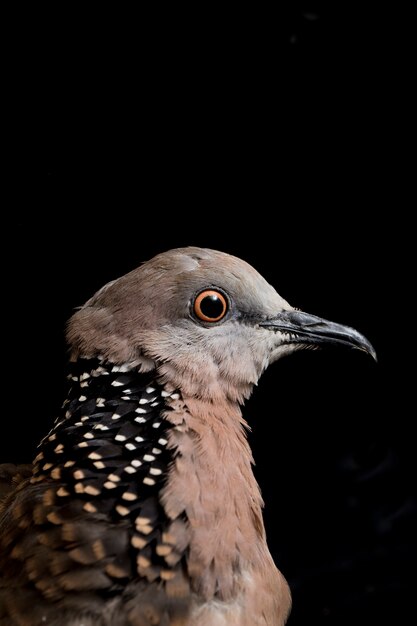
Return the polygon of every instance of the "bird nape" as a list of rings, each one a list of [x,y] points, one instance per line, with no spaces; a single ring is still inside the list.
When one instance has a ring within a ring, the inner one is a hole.
[[[262,515],[263,500],[252,470],[252,459],[240,407],[266,368],[279,358],[302,348],[330,345],[360,349],[375,357],[375,352],[368,340],[355,330],[294,309],[247,262],[215,250],[188,247],[162,252],[136,269],[103,287],[70,318],[66,332],[69,346],[68,393],[56,422],[40,444],[32,466],[0,465],[3,494],[0,507],[0,623],[5,626],[110,626],[256,626],[285,625],[291,603],[289,588],[268,551]]]

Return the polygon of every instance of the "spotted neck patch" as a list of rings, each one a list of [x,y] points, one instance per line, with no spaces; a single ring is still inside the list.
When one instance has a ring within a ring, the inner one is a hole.
[[[35,460],[35,481],[40,480],[44,477],[55,478],[66,484],[70,492],[77,495],[102,496],[118,487],[119,483],[134,483],[141,486],[142,492],[160,485],[172,456],[167,450],[167,431],[171,425],[161,416],[168,394],[148,374],[144,375],[132,370],[125,371],[124,367],[81,359],[72,365],[69,376],[70,386],[68,397],[63,406],[63,415],[58,417],[53,428],[40,444],[41,451]],[[127,507],[134,508],[134,491],[123,498]],[[120,515],[124,517],[124,511],[120,508]]]
[[[65,524],[68,513],[85,518],[92,514],[104,515],[111,522],[121,522],[129,528],[130,557],[135,557],[137,573],[151,580],[156,578],[169,579],[173,569],[182,558],[182,552],[175,553],[174,542],[169,546],[171,525],[179,520],[168,520],[159,499],[159,493],[166,481],[168,468],[173,459],[174,452],[167,448],[169,431],[172,426],[163,414],[168,397],[177,398],[178,394],[169,394],[154,379],[154,373],[142,374],[136,371],[96,360],[79,360],[70,366],[68,397],[53,428],[39,445],[40,451],[34,462],[33,484],[46,482],[51,486],[44,499],[44,504],[48,505],[47,520],[55,525]],[[110,573],[117,578],[133,576],[131,566],[126,564]]]

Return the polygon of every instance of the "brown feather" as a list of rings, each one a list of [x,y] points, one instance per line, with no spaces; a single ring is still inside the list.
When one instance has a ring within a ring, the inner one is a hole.
[[[253,460],[240,407],[270,363],[296,349],[283,334],[264,328],[261,322],[293,309],[252,267],[238,258],[216,251],[191,247],[165,252],[103,288],[72,316],[66,330],[73,366],[86,360],[98,362],[73,383],[79,389],[44,442],[32,468],[0,467],[0,557],[4,572],[0,580],[0,619],[8,626],[68,626],[255,626],[284,626],[291,604],[289,588],[268,551],[262,515],[263,500],[252,470]],[[193,301],[205,289],[219,289],[228,305],[227,316],[214,324],[196,318]],[[123,386],[123,376],[135,383],[148,372],[150,389],[134,403],[135,390]],[[86,397],[93,387],[92,376],[100,389],[94,397]],[[153,405],[153,417],[141,430]],[[117,373],[109,377],[115,365]]]

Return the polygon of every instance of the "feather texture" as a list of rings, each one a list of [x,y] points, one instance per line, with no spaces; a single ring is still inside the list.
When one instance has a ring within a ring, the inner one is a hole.
[[[51,431],[42,440],[32,466],[0,465],[0,621],[3,626],[172,626],[284,626],[291,605],[290,590],[268,551],[262,515],[263,500],[252,470],[253,460],[240,407],[267,366],[297,349],[328,342],[359,348],[374,355],[373,348],[359,332],[294,310],[251,266],[239,259],[214,250],[187,248],[165,252],[101,289],[69,320],[67,335],[70,351],[67,398]]]

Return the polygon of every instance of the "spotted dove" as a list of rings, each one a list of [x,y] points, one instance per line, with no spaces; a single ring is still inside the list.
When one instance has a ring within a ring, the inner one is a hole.
[[[262,515],[263,500],[252,470],[252,457],[240,408],[267,367],[281,357],[299,349],[331,344],[356,348],[376,356],[370,342],[355,330],[294,309],[247,262],[218,251],[188,246],[162,253],[120,278],[105,285],[70,318],[67,329],[69,349],[68,394],[55,424],[39,445],[34,464],[17,468],[10,464],[0,466],[3,493],[0,510],[0,624],[6,626],[283,626],[292,605],[289,588],[268,551]]]

